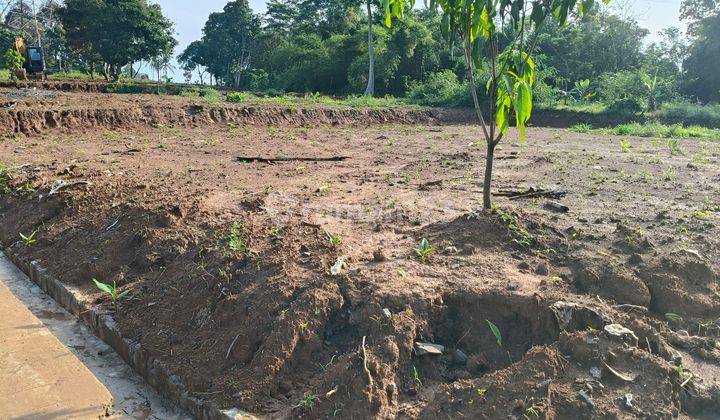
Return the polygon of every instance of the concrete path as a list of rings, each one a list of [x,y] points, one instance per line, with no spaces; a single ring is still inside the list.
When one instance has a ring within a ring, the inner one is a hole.
[[[0,253],[0,419],[96,419],[100,417],[146,419],[178,419],[189,417],[170,406],[158,395],[107,345],[95,336],[75,318],[44,293],[10,262],[4,254]]]

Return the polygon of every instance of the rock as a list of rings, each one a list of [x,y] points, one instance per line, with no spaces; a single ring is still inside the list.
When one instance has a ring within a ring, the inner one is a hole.
[[[597,310],[570,302],[558,301],[549,306],[557,318],[559,328],[568,331],[579,331],[586,330],[588,326],[597,330],[601,329],[604,325],[612,323],[612,320],[605,314]]]
[[[548,201],[544,203],[544,208],[551,211],[561,213],[565,213],[569,212],[570,208],[558,202],[552,201]]]
[[[382,249],[376,249],[373,253],[373,260],[376,262],[382,262],[387,261],[387,258]]]
[[[644,261],[643,260],[642,256],[636,253],[634,253],[629,257],[628,261],[629,263],[635,265],[640,264]]]
[[[466,365],[468,360],[468,356],[462,351],[460,349],[456,349],[453,354],[453,358],[455,362],[459,365],[464,366]]]
[[[442,355],[444,351],[444,346],[432,343],[420,342],[415,342],[415,352],[417,356],[428,355]]]
[[[539,275],[546,276],[549,274],[549,268],[547,262],[543,261],[539,263],[535,269],[535,273]]]
[[[583,390],[579,390],[578,394],[582,400],[583,400],[589,405],[594,408],[595,406],[594,402],[590,396]]]
[[[598,367],[595,366],[591,367],[589,371],[592,378],[593,377],[595,379],[601,379],[602,377],[602,370]]]
[[[465,243],[462,247],[462,253],[465,255],[470,255],[474,254],[475,250],[475,246],[474,245],[469,243]]]
[[[629,340],[633,346],[637,347],[639,339],[633,331],[619,324],[609,324],[604,326],[603,330],[610,336],[620,338],[624,340]]]
[[[526,270],[530,269],[530,265],[527,262],[523,261],[518,264],[518,268],[522,270]]]

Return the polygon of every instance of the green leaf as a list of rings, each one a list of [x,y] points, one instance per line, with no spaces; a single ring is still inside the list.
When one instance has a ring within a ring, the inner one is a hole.
[[[127,290],[117,295],[116,300],[118,300],[124,297],[131,292],[129,291],[131,290]]]
[[[502,348],[502,339],[501,334],[499,329],[495,324],[488,320],[486,320],[492,332],[496,339],[497,345]]]
[[[101,282],[93,278],[92,280],[95,284],[97,288],[106,293],[111,294],[113,293],[115,289],[110,285]]]

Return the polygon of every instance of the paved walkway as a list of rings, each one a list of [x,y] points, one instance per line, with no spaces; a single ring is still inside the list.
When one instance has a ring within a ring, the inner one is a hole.
[[[160,419],[189,418],[161,399],[109,346],[96,337],[75,318],[44,293],[0,252],[0,419],[48,420],[53,419],[96,419],[107,414],[111,418]]]
[[[79,360],[16,298],[4,284],[0,284],[0,417],[5,418],[47,419],[56,418],[98,418],[112,405],[112,395]]]

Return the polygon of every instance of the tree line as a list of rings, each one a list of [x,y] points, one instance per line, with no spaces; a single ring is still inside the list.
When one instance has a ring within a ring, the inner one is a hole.
[[[443,42],[441,12],[429,8],[408,10],[404,18],[387,27],[385,11],[377,0],[269,0],[266,14],[255,13],[246,0],[234,0],[207,18],[201,39],[194,41],[176,57],[187,81],[265,92],[318,92],[330,95],[366,94],[404,96],[429,105],[471,105],[462,45]],[[538,25],[534,56],[538,66],[533,95],[540,101],[602,101],[623,108],[649,108],[684,98],[707,103],[720,101],[720,74],[714,69],[720,61],[720,0],[684,0],[679,14],[689,25],[687,34],[674,27],[663,30],[657,42],[645,45],[649,32],[631,18],[614,15],[601,7],[570,14],[564,27],[551,24]],[[78,71],[111,79],[138,76],[140,62],[149,63],[158,75],[172,71],[173,51],[177,44],[172,25],[158,5],[141,0],[52,0],[44,2],[37,13],[41,36],[49,67],[55,71]],[[22,0],[4,15],[0,33],[0,48],[4,51],[16,34],[18,19],[31,19],[29,2]],[[488,79],[488,67],[478,62],[478,84]],[[33,29],[23,33],[33,43]],[[488,48],[479,41],[476,48]]]

